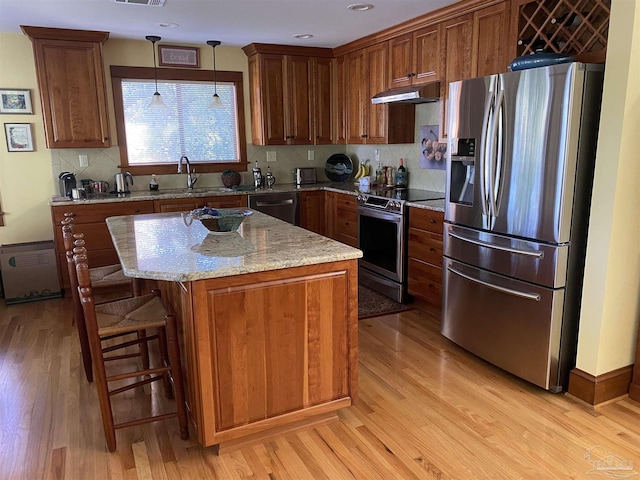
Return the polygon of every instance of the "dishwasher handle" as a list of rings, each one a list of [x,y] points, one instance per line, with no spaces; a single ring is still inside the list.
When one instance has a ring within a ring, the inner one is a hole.
[[[281,206],[291,205],[295,202],[294,201],[293,199],[285,199],[287,200],[273,201],[259,201],[261,200],[256,201],[256,206],[259,207]]]

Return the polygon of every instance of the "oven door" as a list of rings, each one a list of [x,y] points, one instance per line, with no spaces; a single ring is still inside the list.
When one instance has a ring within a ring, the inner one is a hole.
[[[404,283],[404,264],[403,260],[405,251],[404,238],[405,223],[403,214],[382,211],[361,205],[358,210],[358,237],[359,249],[363,251],[363,256],[360,260],[360,266],[377,273],[389,279],[399,283]]]

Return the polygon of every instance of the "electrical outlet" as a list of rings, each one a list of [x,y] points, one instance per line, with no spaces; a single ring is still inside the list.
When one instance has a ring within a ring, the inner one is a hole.
[[[308,161],[313,161],[314,159],[314,151],[312,150],[308,150],[308,154],[307,155]]]
[[[267,162],[273,162],[277,161],[277,152],[275,151],[267,151]]]
[[[82,167],[87,167],[89,166],[88,161],[88,155],[79,155],[79,166]]]

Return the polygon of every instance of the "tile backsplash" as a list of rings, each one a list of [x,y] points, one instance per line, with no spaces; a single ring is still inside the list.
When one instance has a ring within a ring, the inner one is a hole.
[[[444,192],[445,188],[445,172],[440,170],[419,169],[419,159],[421,152],[420,126],[438,124],[440,103],[416,105],[416,142],[412,144],[384,145],[270,146],[264,147],[247,144],[247,157],[252,167],[257,161],[264,174],[269,166],[277,184],[293,183],[292,170],[296,167],[316,167],[319,181],[327,181],[324,171],[324,165],[328,157],[335,153],[345,153],[351,157],[355,165],[368,158],[374,167],[374,149],[379,149],[381,164],[397,168],[400,158],[404,158],[404,164],[409,174],[409,187]],[[115,146],[105,149],[63,149],[51,150],[54,191],[58,190],[58,174],[65,171],[74,172],[79,183],[80,179],[105,180],[112,184],[114,175],[120,172],[119,148]],[[173,175],[157,175],[160,189],[186,188],[186,175],[177,173]],[[204,173],[198,175],[197,187],[222,187],[221,173]],[[150,175],[136,175],[131,190],[140,191],[149,189]],[[251,172],[241,172],[243,184],[252,184]],[[88,159],[88,167],[80,167],[79,155],[86,155]],[[267,162],[267,152],[275,152],[277,161]],[[313,151],[314,160],[308,160],[309,150]]]

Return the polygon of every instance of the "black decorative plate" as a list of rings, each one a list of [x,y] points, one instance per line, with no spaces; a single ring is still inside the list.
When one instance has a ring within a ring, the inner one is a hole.
[[[334,182],[342,182],[348,180],[353,172],[353,163],[349,156],[342,154],[332,154],[325,163],[325,173],[328,179]]]

